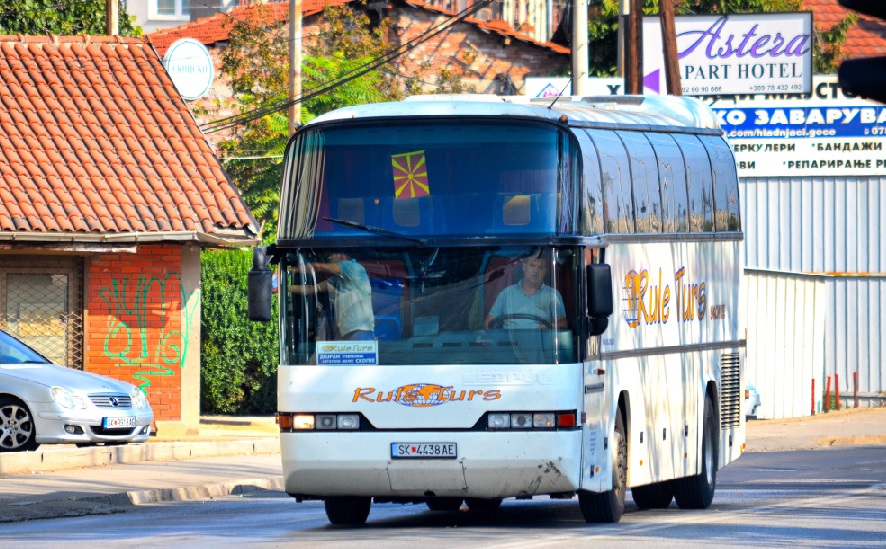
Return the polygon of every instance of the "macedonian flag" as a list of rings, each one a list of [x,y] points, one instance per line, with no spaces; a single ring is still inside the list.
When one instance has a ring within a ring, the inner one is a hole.
[[[400,154],[391,156],[395,189],[395,198],[400,199],[421,197],[430,195],[427,169],[423,150]]]

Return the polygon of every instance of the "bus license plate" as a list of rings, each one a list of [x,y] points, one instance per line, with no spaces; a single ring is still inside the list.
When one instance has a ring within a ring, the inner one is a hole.
[[[135,427],[136,423],[136,417],[115,417],[113,418],[107,417],[103,418],[102,427],[105,428],[120,428]]]
[[[457,459],[457,443],[391,443],[391,455],[393,459],[407,459],[411,458],[422,459]]]

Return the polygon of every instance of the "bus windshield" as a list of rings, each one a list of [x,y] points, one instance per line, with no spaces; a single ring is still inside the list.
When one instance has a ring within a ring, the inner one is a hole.
[[[280,239],[296,239],[370,235],[356,226],[367,226],[406,235],[458,236],[530,234],[540,235],[570,232],[575,224],[575,187],[579,166],[577,149],[564,130],[546,123],[484,118],[452,121],[392,120],[322,126],[301,131],[287,151],[285,179],[295,182],[281,198]]]
[[[439,248],[317,249],[288,251],[281,259],[281,297],[283,365],[333,364],[318,350],[324,342],[372,341],[370,364],[387,365],[486,364],[556,364],[576,362],[576,330],[580,330],[580,317],[577,310],[579,258],[573,248],[543,248],[530,246],[476,248]]]

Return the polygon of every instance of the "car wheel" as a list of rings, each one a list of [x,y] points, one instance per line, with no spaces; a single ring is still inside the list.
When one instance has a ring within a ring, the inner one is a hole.
[[[10,397],[0,398],[0,451],[6,452],[30,451],[37,448],[36,437],[36,428],[31,413],[25,404],[17,399]]]
[[[671,502],[674,498],[674,489],[672,481],[664,481],[643,486],[631,487],[632,497],[638,508],[642,510],[653,509],[664,509],[669,507]]]
[[[330,497],[325,499],[325,509],[328,519],[331,524],[342,525],[360,525],[365,523],[370,512],[371,497]]]
[[[620,407],[617,409],[612,442],[614,446],[612,470],[612,489],[601,493],[594,493],[583,491],[578,492],[579,506],[586,523],[619,523],[624,510],[628,461],[628,448],[624,421]]]
[[[718,446],[719,431],[713,409],[713,405],[710,397],[706,397],[704,403],[703,431],[701,455],[701,473],[693,476],[674,480],[674,493],[677,504],[681,509],[706,509],[711,505],[715,490],[718,461]]]

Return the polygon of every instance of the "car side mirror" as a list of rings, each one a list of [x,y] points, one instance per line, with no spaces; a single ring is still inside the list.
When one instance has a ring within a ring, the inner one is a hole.
[[[267,247],[253,248],[253,265],[247,276],[248,319],[252,321],[261,321],[266,322],[272,320],[272,294],[273,272],[268,266]]]
[[[587,314],[589,318],[591,335],[601,335],[606,329],[608,325],[608,319],[614,311],[611,268],[608,264],[591,264],[586,267],[587,291]]]

